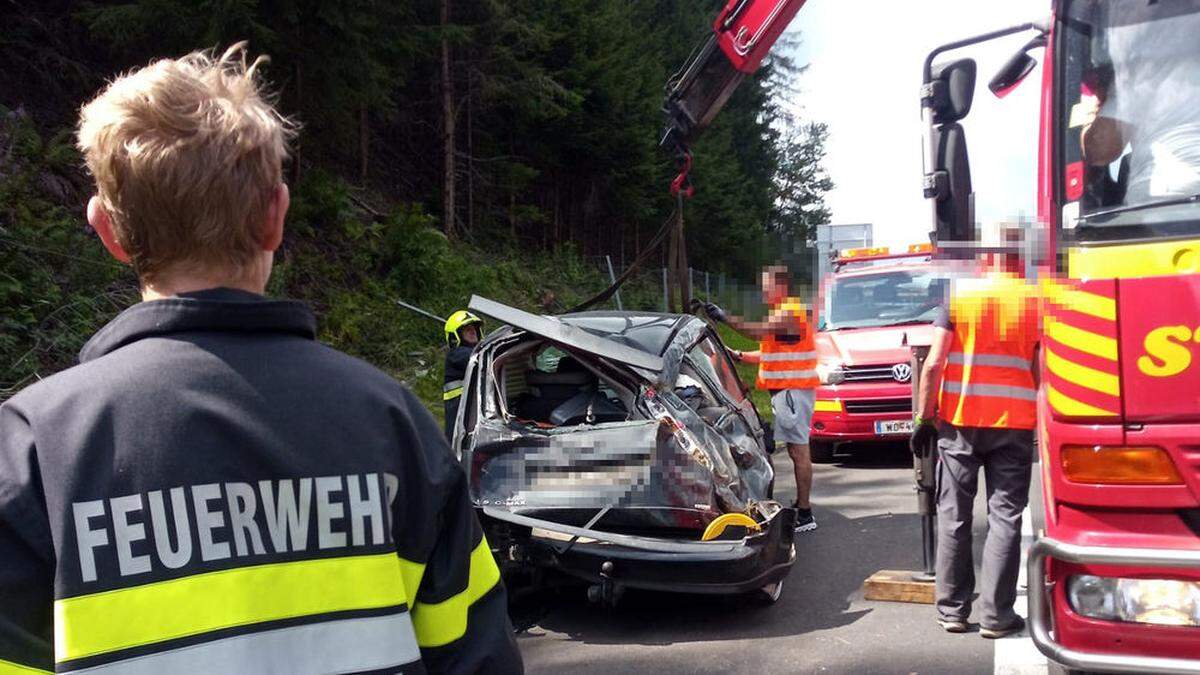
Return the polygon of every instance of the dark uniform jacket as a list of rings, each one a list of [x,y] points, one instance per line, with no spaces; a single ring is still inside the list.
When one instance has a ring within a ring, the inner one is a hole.
[[[450,454],[434,420],[407,389],[378,370],[314,341],[314,318],[304,306],[226,288],[136,304],[99,331],[81,352],[81,364],[31,386],[0,406],[0,672],[171,673],[513,672],[522,670],[506,614],[505,591],[468,497],[464,473]]]
[[[453,432],[454,422],[461,401],[465,374],[471,356],[474,350],[473,346],[460,345],[449,350],[445,358],[443,395],[444,407],[444,424],[446,439],[450,439]]]

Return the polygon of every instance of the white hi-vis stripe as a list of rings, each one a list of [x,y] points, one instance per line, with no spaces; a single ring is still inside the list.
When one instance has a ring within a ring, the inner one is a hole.
[[[63,671],[78,675],[139,675],[220,673],[231,675],[274,672],[300,675],[367,671],[398,668],[418,660],[420,655],[409,613],[402,612],[385,616],[339,620],[264,631],[231,637],[77,670]]]
[[[1031,360],[1015,356],[990,354],[965,354],[961,352],[951,352],[947,358],[947,363],[969,366],[985,366],[1015,368],[1029,370],[1033,367]]]
[[[455,389],[461,389],[464,385],[463,380],[454,380],[444,384],[443,393],[452,391]]]
[[[816,351],[807,351],[805,352],[773,352],[761,354],[761,361],[765,362],[810,360],[816,358]]]
[[[1032,388],[1010,385],[1003,385],[970,383],[964,387],[961,383],[948,381],[943,383],[943,391],[964,396],[979,396],[1005,398],[1032,401],[1036,401],[1036,390]]]
[[[763,380],[775,380],[798,379],[815,378],[817,375],[815,370],[770,371],[763,370],[759,373]]]

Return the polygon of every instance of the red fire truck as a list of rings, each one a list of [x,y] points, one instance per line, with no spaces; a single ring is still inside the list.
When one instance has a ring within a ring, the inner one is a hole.
[[[928,344],[933,316],[943,297],[945,279],[938,275],[931,259],[932,245],[922,244],[895,251],[882,247],[849,249],[837,252],[830,274],[822,282],[818,329],[815,342],[821,384],[817,391],[810,437],[813,460],[820,462],[831,461],[836,447],[864,447],[864,442],[905,440],[912,429],[910,344]]]
[[[965,134],[958,122],[969,113],[976,65],[969,59],[936,62],[944,52],[1027,31],[1033,36],[988,85],[1002,97],[1034,68],[1033,52],[1044,51],[1037,214],[1046,234],[1035,246],[1045,294],[1038,438],[1046,525],[1029,553],[1028,586],[1031,636],[1041,651],[1062,668],[1072,670],[1171,673],[1200,673],[1200,39],[1200,1],[1058,0],[1049,23],[1023,25],[946,45],[929,54],[924,73],[923,110],[928,126],[925,191],[931,202],[940,250],[974,240]]]

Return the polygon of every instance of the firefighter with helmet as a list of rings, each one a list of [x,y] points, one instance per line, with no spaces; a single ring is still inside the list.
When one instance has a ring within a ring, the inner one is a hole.
[[[443,397],[445,418],[444,425],[447,440],[451,439],[463,389],[464,379],[469,360],[481,337],[483,322],[477,315],[465,310],[457,310],[447,319],[444,326],[444,333],[448,351],[445,359]]]
[[[985,254],[987,266],[971,278],[958,278],[952,283],[949,304],[936,319],[931,349],[922,369],[912,446],[917,453],[936,442],[939,455],[937,507],[936,603],[940,627],[955,634],[968,631],[975,581],[972,545],[972,508],[978,488],[979,469],[984,469],[988,499],[988,531],[982,554],[980,636],[995,639],[1022,631],[1025,621],[1014,611],[1020,563],[1022,513],[1028,503],[1036,416],[1039,308],[1036,290],[1023,279],[1017,229],[1001,232],[1007,252]]]

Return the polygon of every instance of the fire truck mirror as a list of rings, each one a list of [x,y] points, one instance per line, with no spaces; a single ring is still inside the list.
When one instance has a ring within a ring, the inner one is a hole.
[[[1028,53],[1031,49],[1044,48],[1046,44],[1046,35],[1039,35],[1030,41],[1017,52],[1002,66],[988,83],[989,90],[998,98],[1003,98],[1016,88],[1032,71],[1037,63],[1036,59]]]
[[[968,58],[933,66],[929,106],[933,112],[933,121],[937,124],[948,124],[957,122],[963,119],[969,114],[973,100],[976,76],[976,61]]]
[[[937,242],[974,240],[974,227],[971,205],[972,186],[967,145],[963,128],[956,123],[937,127],[933,130],[934,156],[934,170],[944,176],[944,186],[937,195],[935,234]]]

